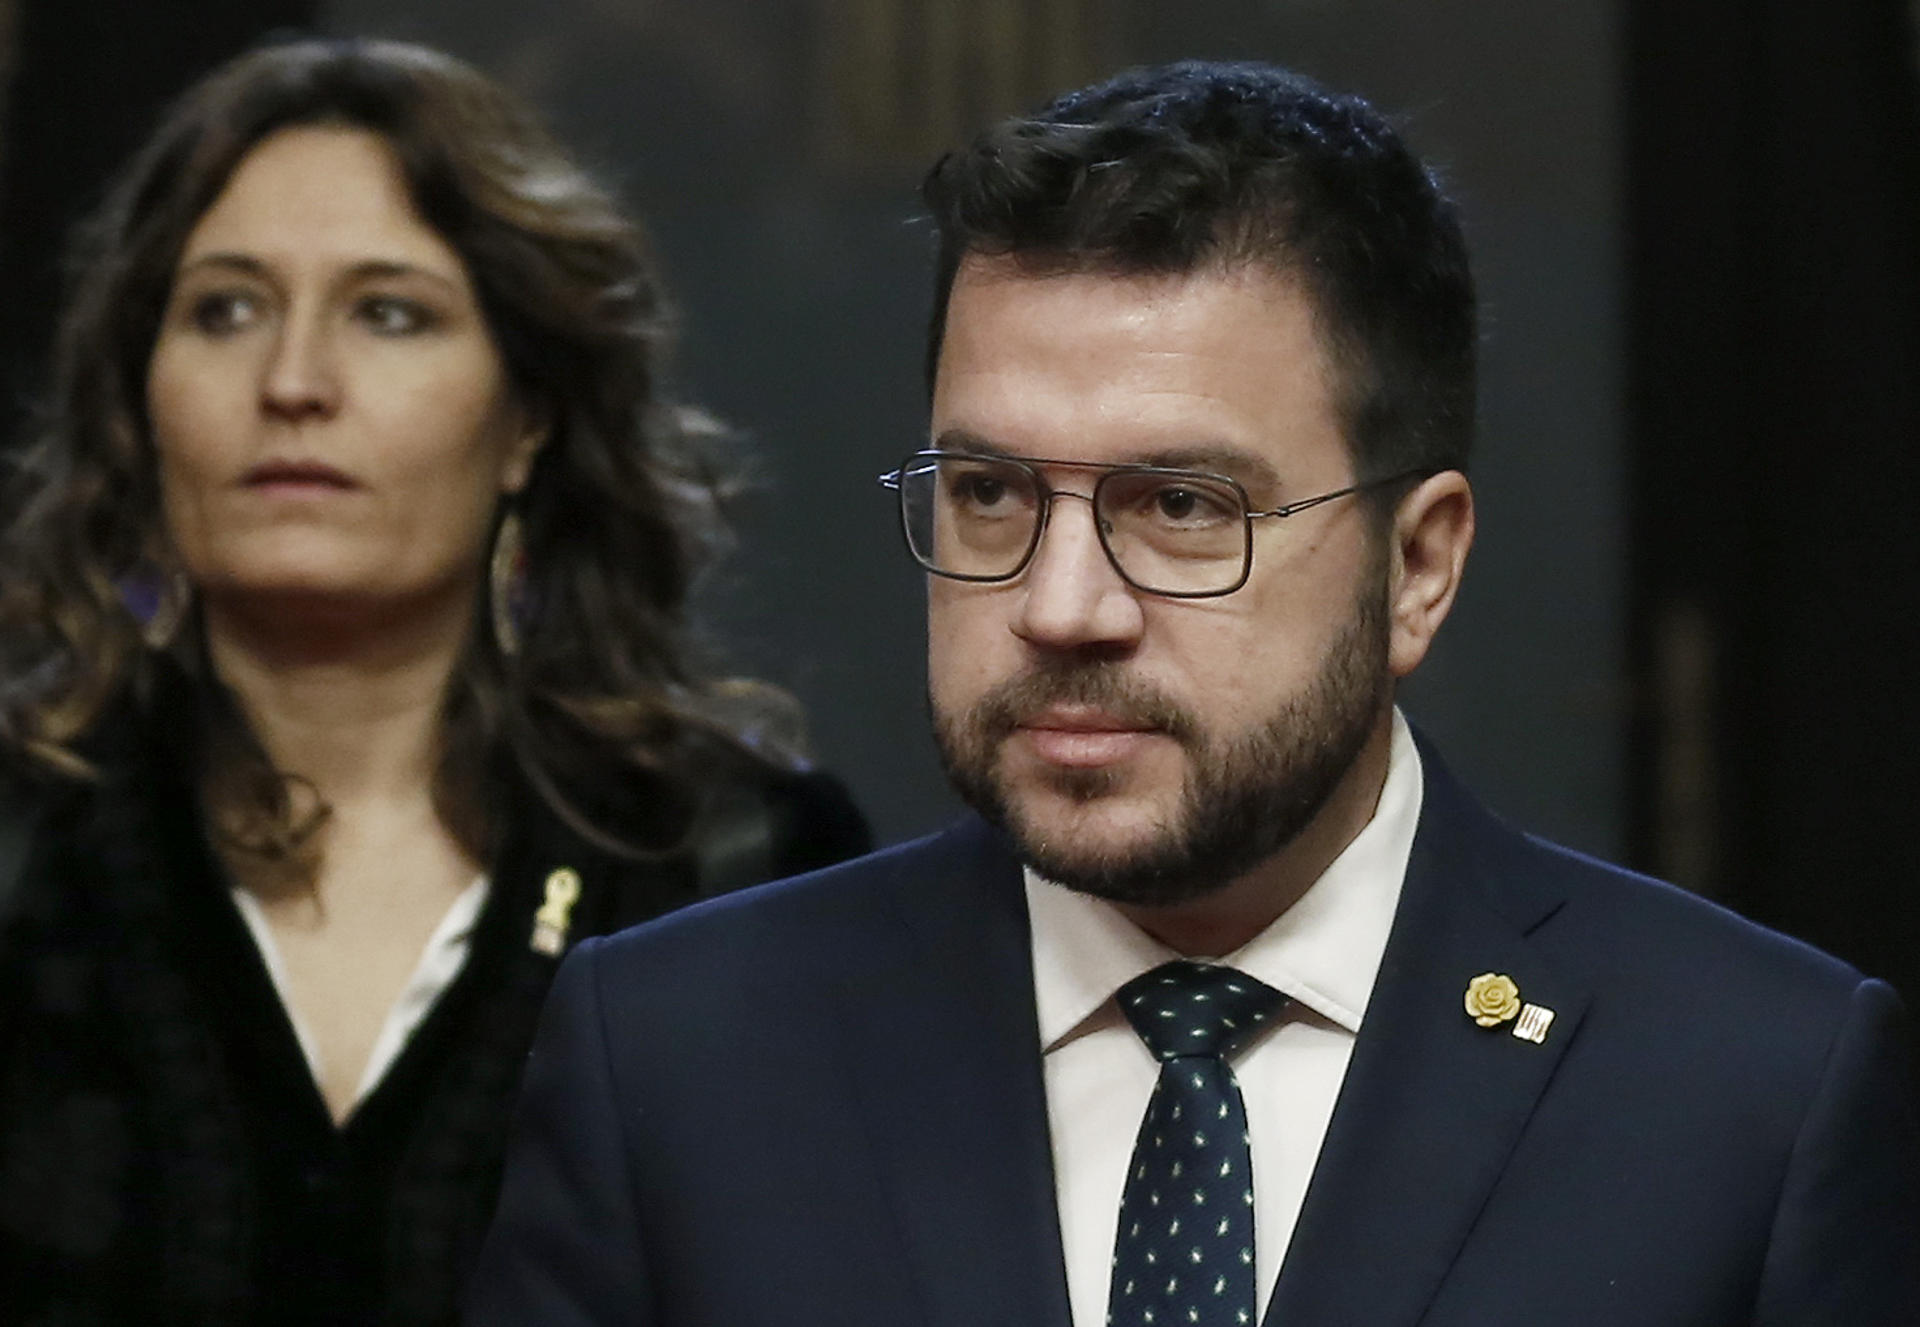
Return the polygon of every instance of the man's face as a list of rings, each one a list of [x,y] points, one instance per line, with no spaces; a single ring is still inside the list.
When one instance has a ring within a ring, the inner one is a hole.
[[[1252,576],[1240,591],[1212,599],[1170,599],[1131,589],[1102,552],[1089,503],[1058,500],[1038,551],[1020,578],[996,584],[929,579],[930,696],[942,754],[962,795],[1012,834],[1023,857],[1051,879],[1126,903],[1178,903],[1228,883],[1286,845],[1319,811],[1370,738],[1384,731],[1390,699],[1385,558],[1359,499],[1342,499],[1286,518],[1254,520]],[[1060,461],[1169,465],[1229,475],[1245,488],[1256,511],[1355,482],[1309,300],[1293,283],[1259,268],[1176,276],[1028,275],[1008,261],[968,257],[954,284],[931,413],[934,446]],[[1094,474],[1060,466],[1046,473],[1055,490],[1088,494]]]

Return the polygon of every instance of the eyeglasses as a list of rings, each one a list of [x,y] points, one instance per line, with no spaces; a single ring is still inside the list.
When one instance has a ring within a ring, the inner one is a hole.
[[[1264,510],[1254,511],[1241,484],[1226,476],[1166,467],[1015,458],[931,449],[915,453],[878,481],[899,494],[902,526],[911,555],[930,573],[961,581],[998,582],[1019,577],[1034,557],[1056,498],[1074,498],[1091,503],[1098,539],[1115,571],[1134,589],[1168,598],[1200,598],[1230,594],[1246,584],[1252,562],[1252,523],[1254,519],[1283,518],[1338,499],[1429,474],[1413,469]],[[1041,466],[1098,471],[1091,495],[1053,489],[1042,475]]]

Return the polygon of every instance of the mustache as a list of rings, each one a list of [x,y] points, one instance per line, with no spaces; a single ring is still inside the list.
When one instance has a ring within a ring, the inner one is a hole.
[[[1201,727],[1191,714],[1162,691],[1130,675],[1119,664],[1074,662],[1044,666],[1008,679],[989,689],[972,708],[973,728],[993,742],[1007,737],[1034,715],[1056,705],[1083,706],[1100,710],[1130,724],[1161,730],[1183,744],[1191,745],[1201,740]]]

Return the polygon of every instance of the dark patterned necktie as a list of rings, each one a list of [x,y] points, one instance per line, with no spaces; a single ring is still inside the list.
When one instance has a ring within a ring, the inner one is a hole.
[[[1122,986],[1117,995],[1119,1007],[1162,1066],[1134,1148],[1120,1207],[1107,1319],[1111,1327],[1243,1327],[1255,1321],[1254,1200],[1245,1108],[1226,1054],[1273,1019],[1286,997],[1235,969],[1180,960],[1163,965]]]

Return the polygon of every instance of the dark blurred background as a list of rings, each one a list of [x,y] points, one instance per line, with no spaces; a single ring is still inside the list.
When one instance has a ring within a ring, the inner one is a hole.
[[[1274,59],[1371,98],[1400,118],[1464,203],[1486,310],[1478,490],[1482,525],[1464,599],[1405,704],[1497,811],[1547,835],[1674,879],[1838,952],[1920,998],[1920,910],[1908,841],[1920,784],[1920,722],[1908,693],[1920,632],[1920,128],[1914,0],[932,0],[146,0],[0,0],[0,403],[15,426],[37,386],[57,290],[62,236],[172,93],[240,48],[274,31],[397,36],[444,46],[521,89],[648,220],[685,311],[683,382],[754,443],[761,478],[736,555],[704,590],[702,622],[728,667],[781,681],[807,702],[820,758],[846,775],[886,841],[928,830],[952,812],[924,728],[920,588],[873,478],[922,438],[921,346],[930,249],[913,188],[931,158],[983,121],[1124,65],[1191,55]]]

